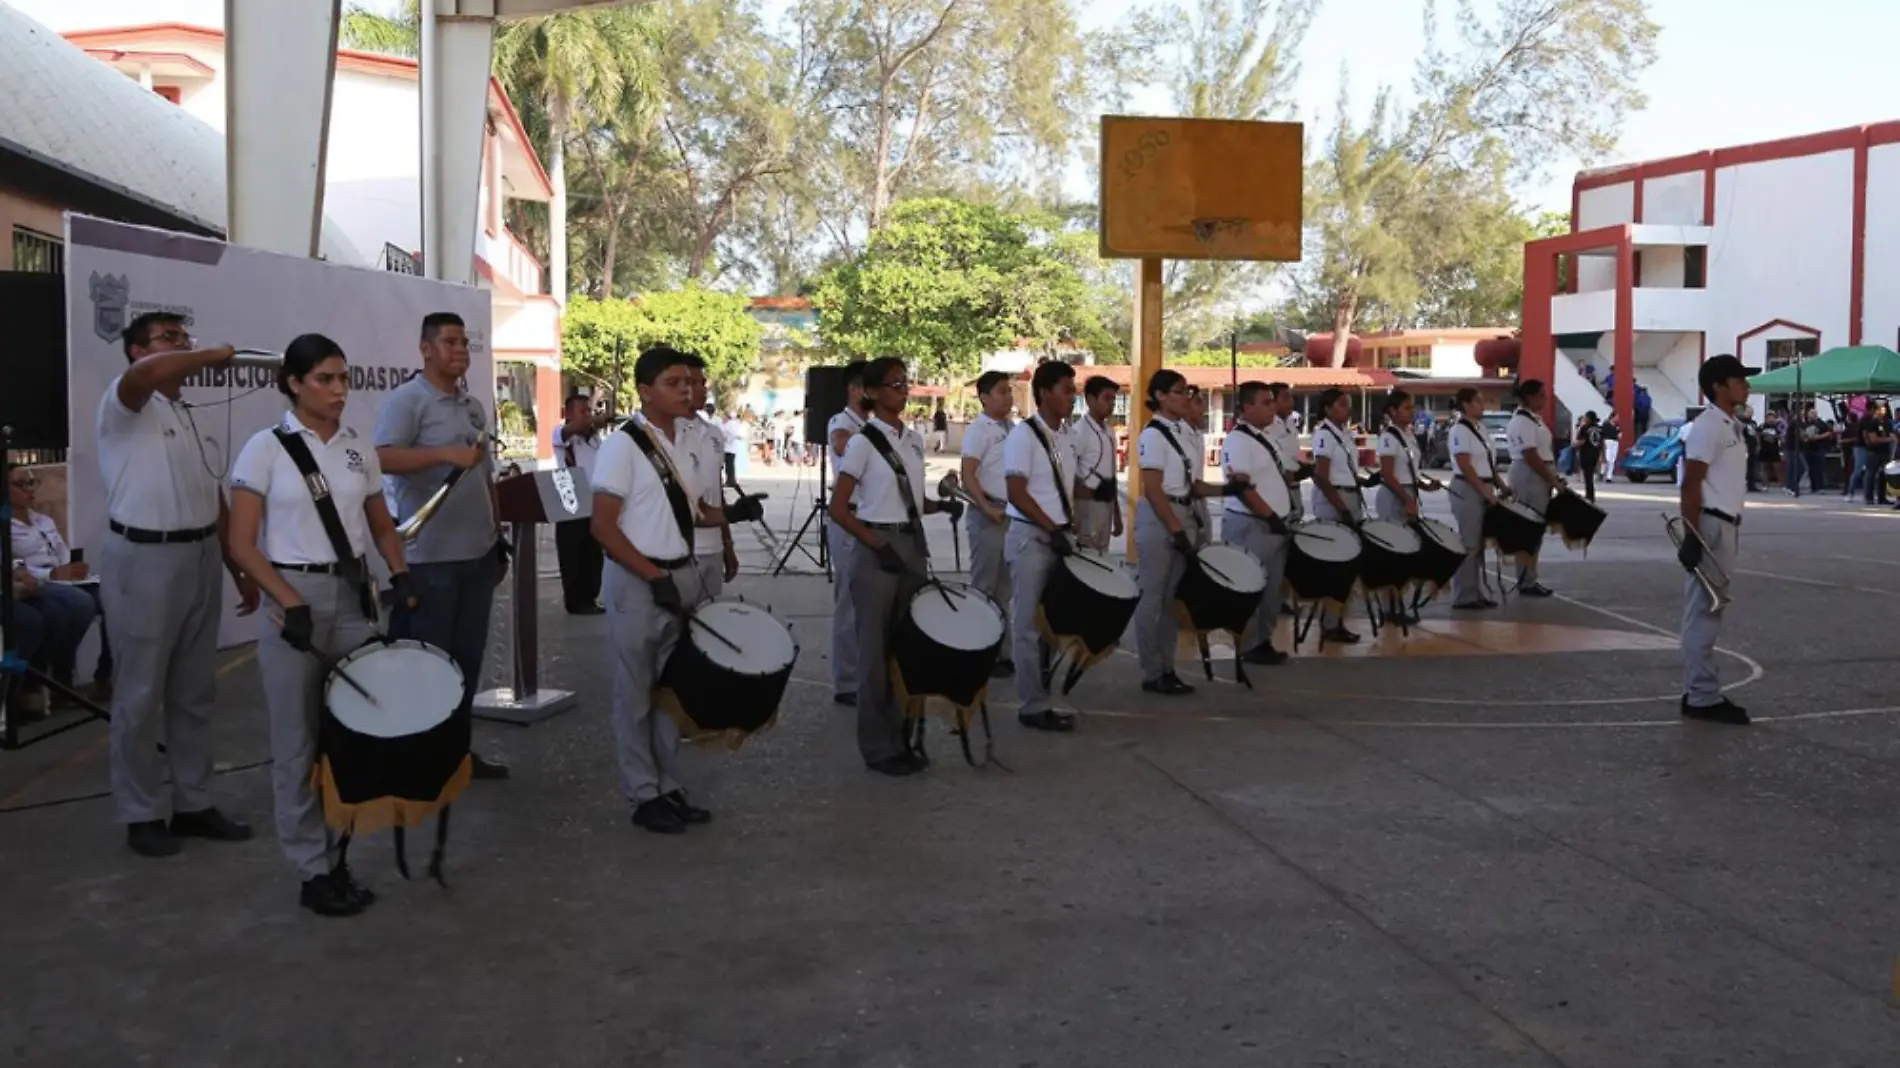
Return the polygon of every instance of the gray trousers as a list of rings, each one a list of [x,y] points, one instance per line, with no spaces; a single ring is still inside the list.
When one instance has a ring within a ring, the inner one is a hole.
[[[856,601],[852,591],[853,578],[860,553],[856,539],[827,518],[825,522],[825,535],[833,571],[832,590],[834,609],[831,626],[831,643],[830,666],[832,691],[834,695],[855,693],[858,688],[858,645],[856,623]]]
[[[887,657],[888,638],[893,621],[899,616],[903,600],[923,584],[927,574],[920,533],[914,536],[893,532],[881,532],[903,559],[906,569],[903,573],[886,572],[869,549],[858,545],[851,581],[851,598],[855,600],[858,656],[857,727],[859,750],[867,765],[904,754],[904,714],[896,699]]]
[[[1263,520],[1229,511],[1223,513],[1222,532],[1224,542],[1250,553],[1261,563],[1266,573],[1266,588],[1250,631],[1251,641],[1243,636],[1242,652],[1262,647],[1271,648],[1281,611],[1285,573],[1290,552],[1290,539],[1286,536],[1273,533]]]
[[[1015,673],[1016,691],[1021,704],[1019,715],[1035,715],[1050,709],[1049,691],[1041,670],[1046,645],[1035,619],[1051,569],[1059,565],[1046,534],[1033,524],[1012,521],[1006,536],[1006,557],[1012,577],[1011,601],[1008,611],[1013,629],[1012,658],[1018,667]]]
[[[310,778],[317,752],[326,671],[317,658],[288,646],[276,625],[265,624],[258,641],[257,656],[269,721],[275,826],[281,850],[301,880],[329,872],[333,866],[320,800]],[[312,610],[314,648],[339,659],[374,637],[374,624],[363,615],[358,595],[340,577],[285,571],[280,574]]]
[[[1341,522],[1349,519],[1356,524],[1365,518],[1363,498],[1356,487],[1340,487],[1339,491],[1348,508],[1348,514],[1344,516],[1334,509],[1316,481],[1311,491],[1311,513],[1316,520]],[[1322,610],[1320,622],[1323,628],[1332,629],[1343,625],[1343,616],[1329,607]]]
[[[1517,460],[1509,469],[1506,480],[1515,500],[1543,515],[1547,512],[1552,496],[1552,488],[1522,460]],[[1538,559],[1534,555],[1527,564],[1520,565],[1518,576],[1518,585],[1529,585],[1538,582]]]
[[[464,673],[464,695],[456,714],[470,716],[474,695],[479,691],[499,565],[493,553],[472,560],[412,564],[410,572],[420,606],[413,614],[400,606],[392,612],[390,631],[394,637],[418,640],[446,651]],[[534,546],[522,546],[514,566],[534,566]]]
[[[1722,701],[1721,683],[1715,660],[1715,647],[1719,636],[1720,616],[1712,611],[1709,598],[1697,576],[1690,574],[1685,577],[1685,602],[1682,621],[1681,642],[1684,664],[1684,692],[1691,707],[1709,707]],[[1732,576],[1736,573],[1740,529],[1724,521],[1705,515],[1697,526],[1708,546],[1704,556]]]
[[[654,606],[650,585],[610,559],[606,567],[604,586],[613,669],[611,723],[624,798],[634,807],[683,787],[678,756],[680,737],[676,722],[653,704],[653,691],[664,664],[682,635],[682,622],[675,616]],[[685,604],[690,607],[707,600],[698,566],[691,565],[669,572]]]
[[[722,557],[718,552],[709,556],[703,555],[696,556],[696,564],[705,599],[717,598],[724,590],[724,566]]]
[[[1481,493],[1461,477],[1452,480],[1446,488],[1451,500],[1454,519],[1467,555],[1453,578],[1452,598],[1454,605],[1475,604],[1485,600],[1483,584],[1484,548],[1483,523],[1487,505]]]
[[[1001,522],[993,522],[976,507],[968,507],[965,516],[965,528],[970,544],[970,585],[991,597],[1003,610],[1006,622],[1010,615],[1009,609],[1011,586],[1004,552],[1007,528],[1011,524],[1007,517]]]
[[[1205,547],[1212,543],[1212,527],[1211,514],[1207,498],[1195,497],[1191,509],[1196,522],[1193,532],[1193,540],[1196,547]]]
[[[215,702],[216,644],[221,611],[221,552],[216,537],[185,544],[133,544],[117,534],[107,534],[101,554],[101,592],[116,663],[110,727],[110,775],[116,821],[129,824],[212,807],[212,715]],[[169,806],[161,796],[166,763],[171,775]],[[162,740],[167,753],[156,751]]]
[[[1076,540],[1079,545],[1105,553],[1111,540],[1115,510],[1120,502],[1111,503],[1077,498],[1075,505]]]
[[[1289,524],[1296,523],[1307,515],[1299,483],[1289,483],[1289,495],[1290,506],[1289,511],[1283,516]]]
[[[1174,610],[1176,591],[1188,563],[1173,545],[1167,524],[1155,513],[1146,495],[1137,506],[1134,532],[1137,550],[1137,579],[1140,591],[1135,620],[1138,660],[1143,682],[1153,682],[1174,671],[1179,627]],[[1192,538],[1194,525],[1189,508],[1169,502],[1177,520]]]

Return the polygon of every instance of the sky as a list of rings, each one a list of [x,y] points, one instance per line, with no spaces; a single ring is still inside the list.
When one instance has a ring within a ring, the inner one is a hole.
[[[1644,160],[1900,118],[1900,81],[1892,55],[1900,36],[1900,3],[1895,0],[1650,0],[1651,16],[1661,25],[1657,63],[1640,79],[1650,105],[1627,120],[1617,150],[1605,162]],[[1328,127],[1342,76],[1357,103],[1369,102],[1381,83],[1407,86],[1417,45],[1423,0],[1324,0],[1305,45],[1298,117],[1307,123],[1309,145]],[[170,20],[219,25],[225,0],[1,0],[57,30]],[[1518,190],[1526,210],[1568,210],[1570,184],[1580,160],[1551,159],[1545,179]],[[1137,0],[1084,0],[1085,22],[1091,28],[1114,24]],[[391,7],[395,0],[371,0],[370,7]],[[769,8],[783,6],[785,0],[765,0]]]

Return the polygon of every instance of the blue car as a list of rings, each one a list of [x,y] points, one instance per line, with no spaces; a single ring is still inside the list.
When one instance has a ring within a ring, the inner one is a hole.
[[[1631,483],[1643,483],[1652,475],[1660,475],[1673,480],[1684,451],[1681,435],[1686,424],[1685,420],[1670,420],[1653,425],[1618,462]]]

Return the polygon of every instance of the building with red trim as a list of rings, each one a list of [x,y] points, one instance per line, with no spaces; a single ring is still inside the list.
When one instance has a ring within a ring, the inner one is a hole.
[[[1707,355],[1732,351],[1748,366],[1769,369],[1839,345],[1900,343],[1900,120],[1582,172],[1573,183],[1572,233],[1527,244],[1520,375],[1554,382],[1555,398],[1575,413],[1603,404],[1603,397],[1580,373],[1583,365],[1614,373],[1614,407],[1626,426],[1631,422],[1637,383],[1649,390],[1657,417],[1677,417],[1696,402],[1696,372]]]

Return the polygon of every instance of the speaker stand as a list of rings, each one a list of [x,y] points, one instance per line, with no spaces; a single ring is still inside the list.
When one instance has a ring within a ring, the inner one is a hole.
[[[829,442],[822,442],[820,448],[820,463],[819,482],[814,503],[798,530],[794,533],[773,570],[772,577],[779,577],[794,553],[801,553],[823,570],[829,583],[832,577],[823,517],[828,512],[828,459],[831,448]],[[814,525],[818,525],[819,551],[816,557],[802,544]]]

